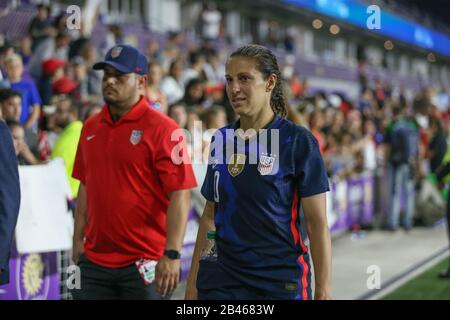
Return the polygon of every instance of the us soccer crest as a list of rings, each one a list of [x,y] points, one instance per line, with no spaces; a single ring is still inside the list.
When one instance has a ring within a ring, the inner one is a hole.
[[[141,130],[133,130],[130,137],[130,141],[133,145],[137,145],[141,140],[143,133],[143,131]]]
[[[276,159],[276,155],[268,154],[263,154],[260,156],[259,163],[257,169],[260,173],[262,175],[271,175],[275,164]]]
[[[228,165],[228,172],[229,172],[231,176],[235,177],[241,173],[245,167],[246,155],[242,154],[234,154],[230,157]]]
[[[111,57],[113,58],[117,58],[120,54],[123,48],[121,47],[114,47],[111,51]]]

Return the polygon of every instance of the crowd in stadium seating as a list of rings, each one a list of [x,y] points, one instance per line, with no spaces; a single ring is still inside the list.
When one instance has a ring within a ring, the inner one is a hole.
[[[101,89],[102,72],[92,70],[92,65],[103,58],[103,51],[93,45],[91,39],[66,31],[63,15],[51,21],[46,6],[39,6],[38,14],[30,23],[29,34],[15,42],[6,41],[0,49],[0,96],[1,114],[10,126],[20,163],[24,165],[38,164],[49,160],[61,134],[68,125],[76,121],[83,122],[100,111],[103,104]],[[284,82],[290,108],[288,118],[298,124],[308,127],[317,139],[331,178],[345,179],[366,172],[373,172],[386,168],[389,160],[385,152],[386,135],[394,120],[402,116],[415,126],[418,132],[416,161],[411,164],[417,183],[437,169],[447,149],[447,138],[449,131],[449,114],[447,109],[438,109],[432,102],[437,92],[432,88],[424,88],[409,101],[400,88],[392,87],[381,79],[362,79],[360,97],[356,100],[349,100],[344,93],[332,93],[310,89],[307,79],[293,72]],[[150,42],[146,53],[149,60],[148,85],[144,93],[147,97],[151,106],[169,115],[182,127],[194,134],[196,120],[202,120],[203,130],[221,127],[236,119],[225,93],[225,58],[228,53],[213,47],[210,42],[191,44],[188,51],[182,50],[179,44],[182,34],[169,34],[164,46],[156,40]],[[111,30],[116,36],[108,38],[108,47],[121,42],[121,31],[116,27]],[[203,137],[201,148],[208,148],[209,137]],[[72,116],[69,120],[61,116],[62,112]]]

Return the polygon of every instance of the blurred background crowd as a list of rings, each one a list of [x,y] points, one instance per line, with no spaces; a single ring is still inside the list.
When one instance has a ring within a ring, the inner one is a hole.
[[[414,200],[414,193],[420,192],[423,182],[435,173],[446,153],[450,128],[449,99],[450,55],[427,49],[352,26],[342,19],[328,16],[301,6],[304,1],[267,1],[240,1],[240,7],[234,7],[235,1],[111,1],[104,1],[30,1],[0,1],[0,114],[10,127],[20,165],[37,165],[56,157],[63,157],[70,177],[80,132],[84,122],[100,111],[103,105],[101,88],[102,72],[93,70],[92,65],[103,58],[105,52],[115,44],[126,43],[140,48],[149,59],[147,88],[143,92],[152,107],[166,114],[195,136],[195,121],[201,121],[203,130],[220,128],[236,119],[225,93],[225,65],[227,55],[242,43],[258,43],[268,46],[277,54],[284,79],[290,120],[311,130],[318,142],[331,180],[343,180],[366,174],[374,175],[380,200],[386,198],[385,204],[375,206],[383,220],[379,225],[395,230],[399,223],[388,217],[395,211],[397,190],[405,189],[406,204]],[[404,1],[381,1],[375,1],[382,9],[448,35],[449,26],[445,19],[422,11],[420,5],[413,2],[411,10],[406,10]],[[69,5],[78,3],[82,9],[82,18],[77,28],[67,28],[74,18],[65,10]],[[412,228],[412,206],[406,205],[403,227]],[[206,154],[210,136],[203,136],[198,146]],[[70,178],[72,197],[76,198],[78,182]],[[196,169],[198,181],[202,182],[204,169]],[[339,7],[341,1],[335,1],[330,7]]]

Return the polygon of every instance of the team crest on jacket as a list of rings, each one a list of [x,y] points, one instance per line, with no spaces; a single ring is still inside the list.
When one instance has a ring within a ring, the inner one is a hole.
[[[231,176],[235,177],[241,173],[245,167],[246,155],[242,154],[234,154],[230,157],[229,162],[227,167]]]
[[[137,145],[141,140],[143,132],[142,130],[133,130],[130,137],[130,141],[133,145]]]
[[[120,54],[123,48],[118,46],[119,47],[114,47],[111,51],[111,57],[113,58],[117,58]]]
[[[262,153],[260,157],[259,162],[257,169],[260,173],[262,175],[268,175],[272,174],[272,173],[276,158],[276,155]]]

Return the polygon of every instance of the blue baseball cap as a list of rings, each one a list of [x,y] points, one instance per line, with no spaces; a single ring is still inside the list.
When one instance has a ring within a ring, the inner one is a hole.
[[[147,58],[135,48],[130,45],[117,45],[111,48],[107,53],[104,61],[97,63],[93,65],[93,69],[98,70],[104,69],[105,65],[109,65],[123,73],[136,73],[142,75],[147,74]]]

